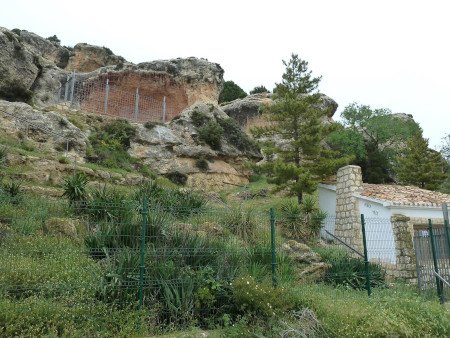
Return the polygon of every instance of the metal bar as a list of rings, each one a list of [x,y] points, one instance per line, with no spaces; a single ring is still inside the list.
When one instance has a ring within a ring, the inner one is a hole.
[[[276,224],[275,212],[274,208],[270,208],[270,215],[271,235],[271,260],[272,280],[272,286],[275,287],[277,286],[277,282],[276,269],[277,265],[276,258],[276,249],[275,228],[275,222]]]
[[[428,225],[431,243],[432,255],[433,257],[434,271],[436,274],[440,274],[439,273],[436,250],[436,245],[434,239],[432,223],[431,219],[428,219]],[[442,291],[440,279],[436,276],[436,284],[438,296],[441,304],[445,303],[444,302],[443,292]]]
[[[339,242],[358,255],[363,258],[365,256],[358,251],[353,248],[337,237],[328,231],[329,230],[324,229],[325,232]]]
[[[65,102],[67,102],[69,97],[69,85],[70,77],[71,76],[67,75],[65,86],[64,99]]]
[[[104,101],[104,113],[107,114],[108,108],[109,92],[109,79],[107,79],[106,82],[105,92]]]
[[[136,87],[135,102],[134,117],[136,121],[137,121],[139,113],[139,89],[137,88]]]
[[[365,221],[364,216],[365,215],[361,214],[361,220],[362,232],[363,240],[364,260],[365,270],[366,284],[366,288],[369,296],[371,295],[370,274],[369,267],[369,263],[367,249],[367,244],[365,226]]]
[[[143,305],[143,291],[144,283],[145,261],[145,241],[147,224],[148,208],[148,201],[146,197],[144,197],[142,207],[142,218],[141,236],[140,251],[139,284],[139,306],[142,307]]]
[[[76,74],[74,70],[72,76],[71,81],[72,79],[71,83],[70,100],[72,106],[74,96],[75,86],[75,80]]]
[[[163,100],[163,101],[162,122],[165,123],[166,121],[166,98],[164,95]]]
[[[449,288],[450,287],[450,283],[445,280],[442,276],[434,271],[433,270],[433,274],[442,281],[442,283],[446,284]]]

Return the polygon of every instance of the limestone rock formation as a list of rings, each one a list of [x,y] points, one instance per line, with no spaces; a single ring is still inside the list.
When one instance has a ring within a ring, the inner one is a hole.
[[[24,44],[21,40],[20,36],[13,32],[0,27],[0,90],[7,86],[10,86],[12,81],[13,81],[27,89],[30,89],[35,81],[40,71],[40,67],[37,56],[32,53]]]
[[[16,136],[19,131],[25,137],[35,141],[41,144],[46,144],[48,150],[52,149],[55,151],[64,151],[68,145],[69,149],[81,154],[85,153],[87,142],[87,135],[74,125],[65,117],[55,112],[50,111],[46,112],[33,108],[27,104],[18,102],[11,102],[0,100],[0,132],[4,135],[12,135]]]
[[[80,43],[75,45],[68,61],[67,67],[62,67],[70,71],[75,70],[83,73],[87,72],[91,72],[99,68],[104,67],[110,65],[117,65],[125,63],[126,61],[123,57],[115,55],[111,50],[106,47],[101,47],[92,45],[85,43]]]
[[[222,108],[229,116],[234,118],[242,125],[246,125],[249,121],[260,118],[261,113],[264,105],[269,105],[273,102],[271,93],[262,93],[250,95],[242,99],[238,99],[223,105]],[[338,106],[335,100],[324,94],[320,94],[320,97],[317,108],[324,112],[328,120],[330,120],[336,111]]]
[[[272,104],[271,93],[261,93],[257,94],[249,95],[242,99],[238,99],[225,104],[222,108],[226,114],[235,119],[242,125],[246,125],[248,120],[252,118],[256,118],[260,116],[262,107],[265,104]]]
[[[220,149],[214,149],[199,138],[199,129],[193,121],[193,115],[198,114],[211,123],[220,123],[230,118],[216,105],[203,103],[190,107],[182,112],[179,117],[167,124],[150,126],[150,130],[142,125],[136,125],[137,133],[132,143],[130,152],[132,156],[139,158],[157,172],[168,175],[176,173],[186,176],[188,186],[208,188],[206,187],[219,188],[226,183],[242,184],[249,182],[243,166],[244,159],[261,159],[261,155],[256,147],[249,143],[247,148],[236,145],[236,140],[224,133],[220,143]],[[235,130],[235,136],[243,142],[249,141],[248,136],[240,128]],[[200,159],[207,168],[202,168],[199,164]]]

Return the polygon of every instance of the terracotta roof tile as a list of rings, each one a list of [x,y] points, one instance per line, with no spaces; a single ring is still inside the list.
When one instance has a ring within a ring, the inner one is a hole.
[[[431,191],[412,186],[389,185],[375,184],[369,184],[363,183],[363,190],[360,195],[383,201],[388,201],[395,205],[425,206],[441,206],[442,203],[446,203],[450,204],[450,195],[438,192]]]

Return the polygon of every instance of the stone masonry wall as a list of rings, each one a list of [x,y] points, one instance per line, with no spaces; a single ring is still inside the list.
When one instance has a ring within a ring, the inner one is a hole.
[[[417,283],[417,277],[415,261],[416,261],[413,239],[413,225],[410,221],[410,218],[406,216],[396,214],[391,217],[391,222],[394,235],[396,255],[396,265],[394,271],[387,271],[388,275],[391,275],[392,277],[399,278],[411,283]]]
[[[339,169],[337,173],[336,198],[336,216],[335,235],[349,245],[360,252],[363,252],[362,242],[362,238],[359,207],[357,198],[353,196],[353,194],[362,192],[362,175],[360,166],[349,165]]]

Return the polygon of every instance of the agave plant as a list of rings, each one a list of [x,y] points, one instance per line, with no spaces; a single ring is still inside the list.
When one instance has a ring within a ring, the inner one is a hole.
[[[64,192],[63,196],[67,197],[70,203],[73,204],[77,202],[86,200],[87,196],[86,185],[87,187],[88,180],[87,176],[83,173],[78,172],[64,180]]]

